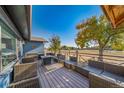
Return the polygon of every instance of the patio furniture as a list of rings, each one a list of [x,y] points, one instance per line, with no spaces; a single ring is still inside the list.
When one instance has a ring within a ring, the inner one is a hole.
[[[26,56],[26,57],[22,59],[22,63],[29,63],[34,62],[38,60],[38,56],[36,55],[30,55]]]
[[[81,68],[83,67],[77,66],[75,67],[75,71],[81,74],[86,77],[89,77],[89,71],[84,69]]]
[[[17,65],[14,66],[14,82],[15,82],[26,79],[31,78],[37,76],[37,61],[29,63],[24,63],[20,64],[19,62],[15,64]]]
[[[123,82],[120,82],[116,80],[114,80],[114,75],[112,78],[108,77],[105,75],[105,76],[101,74],[101,75],[93,73],[90,73],[89,76],[89,87],[94,88],[120,88],[124,87],[124,86]],[[124,78],[123,79],[124,81]]]
[[[48,65],[59,62],[57,57],[52,56],[48,55],[50,56],[41,56],[41,65]]]
[[[77,63],[73,61],[65,61],[64,64],[65,67],[69,69],[73,69],[74,70]]]
[[[80,68],[82,71],[83,75],[87,75],[85,76],[89,77],[90,88],[91,87],[100,87],[102,88],[107,87],[105,88],[112,87],[110,88],[115,87],[124,87],[124,66],[122,66],[114,64],[103,62],[95,62],[89,61],[88,65],[81,68]]]
[[[69,56],[69,60],[72,61],[77,62],[77,57],[71,56]]]
[[[106,87],[104,88],[111,87],[109,88],[118,87],[124,87],[124,66],[121,66],[116,64],[112,64],[104,62],[105,63],[101,62],[93,61],[89,61],[87,65],[82,66],[75,64],[71,64],[73,63],[69,61],[68,63],[67,60],[64,64],[66,65],[63,65],[67,68],[72,69],[76,71],[84,76],[85,76],[89,78],[89,84],[91,88],[98,87],[98,88],[102,88]]]
[[[14,67],[14,80],[10,85],[9,87],[16,88],[29,88],[40,87],[37,75],[37,64],[38,60],[33,62],[32,58],[33,60],[33,58],[30,57],[31,59],[28,58],[28,60],[27,62],[27,58],[23,58],[23,60],[22,58],[23,62],[17,62]],[[30,59],[32,61],[29,62]]]
[[[59,54],[57,54],[57,57],[62,60],[65,60],[65,55]]]
[[[83,75],[87,77],[89,77],[89,72],[96,73],[98,74],[99,72],[99,74],[103,71],[104,67],[104,63],[95,61],[89,61],[87,65],[81,66],[77,65],[75,71],[76,71]]]
[[[13,83],[8,87],[11,88],[39,88],[40,86],[38,77],[37,76],[32,78],[31,78],[19,81],[15,83]]]

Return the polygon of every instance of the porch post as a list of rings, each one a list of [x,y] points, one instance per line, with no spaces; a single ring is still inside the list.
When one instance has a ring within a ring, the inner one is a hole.
[[[2,70],[2,47],[1,46],[2,40],[1,33],[2,35],[1,30],[1,25],[0,27],[0,73]]]
[[[64,49],[65,55],[65,59],[68,60],[68,52],[65,50]]]
[[[69,51],[68,56],[68,60],[70,60],[71,52],[70,48],[69,50],[68,53]]]
[[[77,49],[76,52],[77,63],[79,63],[80,59],[79,61],[79,51]]]

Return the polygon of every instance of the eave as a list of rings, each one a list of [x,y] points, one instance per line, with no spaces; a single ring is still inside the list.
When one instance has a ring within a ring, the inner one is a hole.
[[[115,28],[119,28],[124,27],[124,5],[103,5],[101,6],[103,11],[108,19],[111,23],[114,29]]]

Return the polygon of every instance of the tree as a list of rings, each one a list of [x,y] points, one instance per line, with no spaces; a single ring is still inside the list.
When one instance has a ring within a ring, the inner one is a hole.
[[[76,47],[63,45],[61,48],[63,50],[73,50],[78,49]]]
[[[49,49],[54,52],[55,56],[56,54],[60,49],[61,47],[61,44],[60,37],[55,35],[49,39],[50,43],[50,45]]]
[[[68,48],[68,46],[64,45],[60,48],[63,50],[67,50]]]
[[[103,16],[98,17],[98,18],[95,16],[92,17],[81,23],[76,26],[78,27],[76,27],[79,31],[78,33],[75,41],[77,45],[81,48],[85,47],[86,46],[90,46],[89,42],[94,42],[98,45],[99,53],[99,61],[103,61],[103,52],[107,44],[111,45],[109,46],[115,45],[115,41],[116,41],[116,45],[120,45],[118,41],[118,36],[119,38],[120,33],[124,32],[124,30],[119,29],[117,30],[118,29],[113,29],[110,24],[107,20],[105,16],[101,15]]]
[[[120,33],[122,34],[115,35],[113,39],[112,37],[113,40],[111,42],[111,47],[112,49],[121,51],[124,50],[124,33]],[[116,39],[115,40],[115,38],[116,38]]]

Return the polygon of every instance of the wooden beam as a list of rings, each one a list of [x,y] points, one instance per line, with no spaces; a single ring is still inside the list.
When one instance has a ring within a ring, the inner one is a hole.
[[[122,9],[123,9],[124,6],[114,5],[103,5],[101,6],[103,11],[108,19],[111,23],[114,29],[115,28],[116,28],[120,26],[124,21],[124,12],[122,11],[122,14],[121,12],[119,16],[116,16],[119,10],[120,11]],[[116,10],[117,10],[117,11],[116,12]]]
[[[111,10],[112,7],[108,5],[102,5],[102,7],[101,5],[102,9],[106,16],[109,20],[114,28],[116,28],[115,19],[115,18],[112,11]]]

